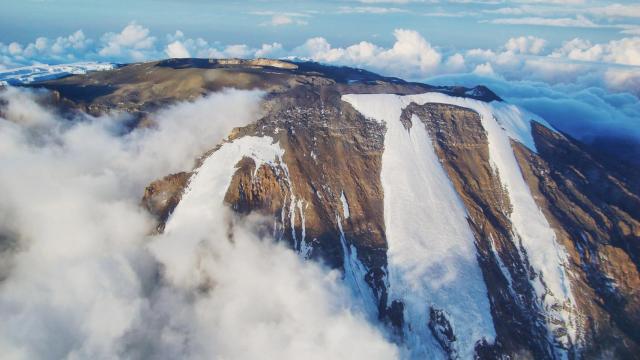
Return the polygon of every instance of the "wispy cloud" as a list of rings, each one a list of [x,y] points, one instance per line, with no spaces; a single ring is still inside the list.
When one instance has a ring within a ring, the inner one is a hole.
[[[518,25],[552,26],[553,27],[567,27],[590,28],[613,27],[617,26],[599,24],[595,23],[589,19],[581,15],[579,15],[574,18],[558,18],[536,17],[506,18],[501,18],[482,21],[485,22],[495,24]]]
[[[418,3],[423,2],[438,2],[438,0],[357,0],[357,2],[369,4],[379,4],[381,3],[398,4]]]
[[[640,18],[640,5],[636,4],[630,5],[624,4],[613,4],[602,7],[591,7],[585,10],[595,16],[614,18]]]
[[[265,16],[269,16],[271,18],[267,21],[265,21],[259,24],[265,26],[272,26],[295,25],[307,25],[308,21],[307,19],[311,17],[310,13],[292,12],[259,11],[250,12],[251,15]]]
[[[309,23],[305,20],[302,20],[297,18],[285,15],[273,15],[270,21],[262,23],[264,25],[278,26],[285,25],[293,24],[300,25],[306,25]]]
[[[397,13],[408,12],[408,10],[395,7],[364,6],[352,7],[350,6],[342,6],[338,8],[338,14],[384,14]]]
[[[421,15],[431,17],[448,17],[455,18],[474,17],[479,15],[479,13],[478,12],[468,11],[460,11],[452,12],[454,11],[437,10],[439,11],[434,11],[422,13]]]
[[[617,4],[613,4],[605,6],[568,6],[564,4],[552,4],[532,5],[526,4],[518,6],[510,6],[493,9],[484,9],[482,13],[504,15],[526,15],[549,16],[558,16],[568,14],[588,15],[592,17],[601,19],[605,18],[613,20],[624,18],[640,18],[640,5]]]
[[[0,183],[7,195],[0,198],[0,231],[2,235],[0,305],[0,354],[16,359],[79,358],[116,359],[120,358],[189,359],[253,359],[260,358],[299,359],[311,354],[320,358],[338,358],[346,353],[356,358],[398,359],[397,347],[385,339],[380,330],[365,319],[337,272],[303,260],[292,251],[255,231],[259,218],[236,219],[221,201],[208,203],[207,210],[193,213],[188,224],[174,226],[170,232],[149,236],[155,224],[140,206],[140,197],[149,181],[173,172],[191,170],[197,156],[219,143],[234,127],[245,125],[259,118],[261,92],[227,90],[165,108],[151,115],[155,127],[136,128],[122,136],[125,119],[107,115],[96,118],[77,112],[75,122],[42,105],[49,93],[10,88],[0,91]],[[214,290],[203,290],[215,282]]]

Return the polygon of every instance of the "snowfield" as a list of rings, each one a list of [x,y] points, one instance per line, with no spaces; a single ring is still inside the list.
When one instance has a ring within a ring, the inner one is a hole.
[[[452,346],[463,360],[473,358],[475,343],[483,338],[490,342],[494,341],[495,335],[486,288],[476,256],[473,234],[467,222],[466,211],[437,156],[426,128],[417,118],[412,119],[414,126],[408,132],[399,120],[403,108],[411,102],[402,97],[391,95],[350,95],[342,97],[364,115],[386,123],[387,127],[384,144],[381,178],[384,191],[384,203],[385,225],[388,244],[389,300],[401,299],[405,304],[405,319],[404,334],[413,358],[446,358],[428,327],[430,307],[444,311],[458,339]]]
[[[521,172],[509,140],[517,140],[535,152],[530,126],[531,116],[515,106],[496,102],[488,103],[436,93],[425,94],[403,96],[388,94],[346,95],[342,98],[365,116],[385,123],[387,127],[381,174],[384,196],[385,223],[389,250],[390,301],[396,298],[404,299],[407,309],[405,313],[406,328],[410,327],[409,345],[415,353],[435,357],[439,351],[426,325],[428,310],[424,303],[445,311],[458,339],[456,349],[460,358],[472,358],[474,343],[484,337],[490,341],[495,335],[485,286],[475,255],[474,239],[466,219],[466,211],[436,156],[427,130],[417,119],[413,119],[414,126],[408,132],[399,121],[402,109],[410,104],[441,103],[472,109],[478,113],[488,137],[491,162],[502,183],[507,189],[513,209],[510,215],[516,241],[521,242],[536,276],[531,282],[539,298],[539,304],[546,316],[548,329],[555,330],[558,319],[568,330],[570,339],[557,339],[563,342],[573,341],[577,334],[572,311],[553,311],[554,305],[562,305],[571,310],[573,302],[569,280],[563,266],[566,261],[566,252],[556,241],[555,233],[535,202]]]

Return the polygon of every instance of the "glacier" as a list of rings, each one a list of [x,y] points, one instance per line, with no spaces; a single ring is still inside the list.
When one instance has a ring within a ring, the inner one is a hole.
[[[430,283],[435,274],[426,270],[429,265],[438,264],[453,238],[457,245],[452,250],[467,261],[475,250],[469,234],[455,233],[449,228],[453,226],[468,231],[465,214],[450,184],[439,178],[444,172],[434,156],[430,140],[424,126],[413,127],[408,133],[399,121],[401,110],[413,102],[418,104],[435,103],[454,105],[470,109],[478,113],[488,138],[491,165],[506,189],[513,208],[510,216],[517,248],[524,248],[523,257],[527,258],[535,272],[531,281],[551,335],[560,325],[567,329],[567,336],[556,340],[565,346],[578,340],[576,317],[570,283],[565,267],[567,257],[565,249],[557,243],[555,233],[535,201],[523,177],[511,145],[511,138],[536,152],[531,130],[531,119],[547,124],[542,120],[512,105],[500,102],[488,103],[468,98],[452,97],[438,92],[404,96],[388,94],[346,95],[342,97],[363,115],[386,123],[387,129],[382,165],[382,180],[384,192],[385,222],[389,247],[389,272],[391,276],[391,292],[401,297],[411,292],[413,298],[416,292],[435,292],[422,299],[442,301],[440,293],[446,292],[444,309],[453,315],[451,319],[457,333],[463,334],[464,343],[458,355],[468,359],[471,343],[481,335],[490,338],[492,334],[491,319],[481,276],[470,277],[462,288],[441,288]],[[469,261],[452,269],[447,267],[448,260],[438,267],[446,269],[445,274],[480,274],[475,263]],[[469,300],[465,297],[473,290],[479,303],[467,308]],[[409,321],[424,324],[425,315],[421,313]],[[566,357],[566,351],[558,348],[559,357]],[[477,317],[476,324],[469,320],[470,313]],[[440,186],[438,192],[432,195],[434,186]],[[425,201],[432,201],[430,205],[420,204]],[[462,311],[464,316],[456,317]],[[434,277],[442,279],[442,274]]]
[[[347,95],[342,98],[353,105],[355,109],[370,118],[385,122],[387,127],[382,158],[381,180],[384,192],[384,217],[388,247],[389,300],[402,300],[405,305],[405,322],[403,330],[411,358],[447,358],[428,326],[430,309],[443,311],[458,338],[450,345],[458,356],[465,359],[473,358],[476,342],[484,339],[489,342],[495,341],[495,333],[486,286],[477,260],[474,235],[469,227],[465,208],[449,179],[436,154],[426,127],[417,118],[411,119],[415,124],[409,132],[400,121],[402,109],[412,101],[399,96],[382,94],[378,95]]]

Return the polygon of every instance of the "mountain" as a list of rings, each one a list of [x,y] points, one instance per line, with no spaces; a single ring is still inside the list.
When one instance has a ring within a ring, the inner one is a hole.
[[[265,91],[259,121],[235,130],[198,159],[198,165],[190,172],[171,174],[148,185],[141,202],[156,219],[158,232],[169,232],[211,202],[225,202],[238,215],[260,214],[268,219],[266,231],[304,257],[342,271],[344,281],[357,295],[365,312],[380,323],[394,341],[406,347],[412,358],[540,358],[634,358],[640,351],[640,170],[557,131],[540,118],[505,102],[488,88],[438,87],[386,77],[358,69],[326,66],[314,63],[260,59],[250,60],[175,59],[130,65],[26,85],[47,88],[62,111],[82,110],[95,115],[119,109],[135,115],[129,127],[154,126],[149,114],[167,104],[193,99],[228,87]]]

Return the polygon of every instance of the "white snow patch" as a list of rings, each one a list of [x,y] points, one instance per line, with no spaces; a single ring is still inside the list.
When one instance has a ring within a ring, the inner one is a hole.
[[[25,84],[34,82],[54,79],[73,74],[85,74],[88,72],[110,70],[115,68],[117,64],[108,63],[86,62],[76,63],[60,65],[36,65],[11,69],[0,71],[0,83],[15,85]]]
[[[377,303],[373,291],[366,281],[365,278],[368,271],[367,267],[359,260],[355,246],[348,244],[342,226],[342,220],[338,214],[336,214],[336,220],[340,235],[340,241],[344,256],[343,260],[344,276],[344,280],[347,285],[354,293],[356,298],[359,302],[370,319],[377,319],[378,313]]]
[[[308,206],[303,199],[297,200],[297,206],[300,213],[301,219],[301,238],[297,248],[301,257],[305,259],[309,259],[312,250],[312,246],[308,242],[306,238],[306,227],[305,210]]]
[[[350,211],[348,203],[344,193],[344,191],[342,191],[341,194],[341,200],[343,211],[343,213],[344,219],[348,219],[350,216]]]
[[[388,246],[389,300],[401,299],[405,304],[405,326],[404,331],[411,358],[444,358],[445,355],[428,328],[430,306],[445,311],[448,315],[448,320],[456,331],[457,341],[452,344],[459,356],[464,359],[473,358],[475,343],[483,338],[491,342],[496,338],[485,284],[477,260],[473,234],[468,226],[466,210],[438,159],[425,126],[416,118],[412,119],[414,126],[408,132],[399,121],[402,109],[412,101],[396,95],[347,95],[342,98],[351,104],[365,116],[386,122],[387,130],[385,137],[381,176],[384,193],[384,205],[385,223]]]

